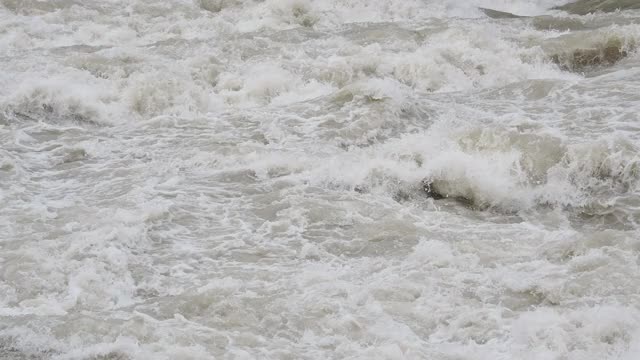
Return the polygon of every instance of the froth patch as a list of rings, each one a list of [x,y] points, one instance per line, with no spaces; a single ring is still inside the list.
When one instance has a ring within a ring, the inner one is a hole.
[[[572,206],[581,207],[588,211],[594,207],[597,207],[608,199],[612,199],[618,195],[636,191],[640,177],[640,160],[637,156],[637,151],[634,146],[623,138],[615,137],[610,137],[591,143],[576,144],[568,148],[567,152],[559,163],[548,171],[548,178],[547,183],[550,189],[564,189],[571,188],[574,195],[573,201],[568,202]]]
[[[611,305],[598,305],[590,307],[586,306],[575,309],[565,310],[544,308],[534,309],[519,316],[512,326],[512,334],[515,345],[525,347],[529,352],[534,351],[541,355],[552,357],[563,355],[573,358],[587,357],[598,358],[605,358],[615,353],[621,356],[631,356],[630,347],[633,343],[638,343],[640,334],[637,324],[640,316],[635,308]]]
[[[217,104],[210,91],[194,83],[172,74],[154,72],[131,76],[126,90],[125,97],[131,111],[145,117],[161,115],[182,115],[215,111]]]
[[[537,145],[528,134],[512,135],[502,138],[501,149],[487,149],[486,144],[478,143],[464,151],[456,150],[439,154],[425,165],[429,174],[425,179],[431,191],[441,197],[461,198],[481,208],[491,207],[516,210],[525,209],[535,206],[558,206],[589,213],[619,195],[626,194],[636,189],[640,175],[638,161],[633,145],[621,138],[603,139],[599,141],[567,146],[557,139],[540,137]],[[540,146],[544,151],[537,151],[535,146]]]
[[[391,76],[417,90],[427,92],[445,92],[499,86],[526,79],[538,78],[554,72],[550,69],[545,69],[543,54],[535,49],[522,49],[509,42],[495,36],[490,29],[475,25],[472,29],[448,29],[430,36],[413,51],[399,55],[384,54],[382,59],[377,60],[375,71],[386,76]]]
[[[512,213],[539,208],[556,208],[580,216],[597,216],[610,214],[626,204],[614,199],[632,194],[638,187],[640,179],[640,167],[634,146],[623,137],[615,136],[581,144],[568,144],[562,139],[537,129],[529,131],[502,128],[468,129],[442,128],[436,123],[427,133],[409,135],[364,147],[349,147],[346,152],[312,172],[316,177],[311,181],[332,185],[340,184],[359,193],[375,193],[386,192],[398,202],[417,201],[420,197],[425,198],[457,200],[467,207],[478,210],[491,209],[500,212]]]
[[[70,7],[82,3],[74,0],[50,0],[46,1],[34,0],[0,0],[0,4],[10,10],[18,13],[33,14],[52,12]]]
[[[24,83],[1,105],[20,118],[47,122],[72,121],[83,123],[109,123],[110,119],[106,116],[108,112],[108,103],[113,100],[108,92],[98,83],[92,81],[68,84],[68,78],[63,75],[46,80],[32,80]]]
[[[241,11],[245,14],[252,15],[246,20],[239,21],[236,25],[238,30],[245,32],[250,32],[268,28],[277,29],[285,29],[299,27],[313,27],[321,18],[317,9],[317,4],[308,0],[268,0],[263,2],[247,4]]]
[[[209,11],[213,13],[217,13],[225,9],[230,7],[239,5],[240,1],[236,0],[195,0],[195,2],[198,6],[204,10]]]
[[[216,88],[230,100],[245,98],[268,102],[275,97],[291,88],[292,84],[296,82],[293,74],[285,70],[278,66],[270,64],[257,64],[241,74],[227,72],[220,75]]]
[[[276,1],[269,1],[269,8],[279,17],[286,22],[306,27],[312,27],[318,20],[318,16],[314,14],[315,10],[311,1],[307,0],[278,0]]]
[[[241,72],[226,72],[219,74],[216,90],[228,103],[244,107],[268,104],[284,105],[306,100],[328,94],[335,90],[332,86],[313,80],[305,81],[301,76],[282,67],[271,63],[258,63]]]
[[[436,162],[427,165],[429,174],[423,181],[426,195],[438,199],[454,199],[474,209],[481,210],[489,208],[510,212],[529,208],[534,205],[534,194],[526,183],[526,174],[520,166],[518,153],[494,153],[487,156],[482,156],[460,153],[450,153],[441,157]]]

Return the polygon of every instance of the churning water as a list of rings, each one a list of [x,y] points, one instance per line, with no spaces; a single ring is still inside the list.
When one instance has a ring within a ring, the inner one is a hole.
[[[587,14],[562,6],[567,0],[0,0],[0,358],[5,359],[429,359],[437,360],[496,359],[636,360],[640,358],[640,69],[640,12],[635,1],[617,1],[628,10]]]

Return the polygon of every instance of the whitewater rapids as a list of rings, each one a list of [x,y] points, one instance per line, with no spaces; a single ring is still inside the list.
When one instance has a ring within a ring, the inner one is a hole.
[[[640,359],[640,9],[571,15],[560,8],[567,0],[45,0],[0,0],[0,360],[276,359],[587,360]]]

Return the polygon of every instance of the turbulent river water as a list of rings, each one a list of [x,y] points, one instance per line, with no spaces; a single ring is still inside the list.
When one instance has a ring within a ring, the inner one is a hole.
[[[95,360],[174,359],[498,359],[635,360],[640,358],[640,67],[640,10],[571,14],[560,0],[0,0],[0,359],[60,359]]]

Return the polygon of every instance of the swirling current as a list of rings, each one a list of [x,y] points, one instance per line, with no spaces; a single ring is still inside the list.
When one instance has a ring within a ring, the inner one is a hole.
[[[0,358],[9,360],[268,359],[589,360],[640,358],[640,4],[631,0],[275,0],[0,0]]]

